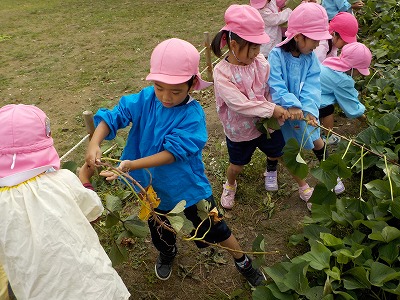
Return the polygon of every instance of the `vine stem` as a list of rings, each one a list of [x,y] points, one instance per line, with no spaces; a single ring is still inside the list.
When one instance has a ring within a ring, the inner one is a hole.
[[[317,126],[329,132],[328,133],[327,139],[331,133],[336,135],[343,139],[360,148],[367,152],[380,157],[385,160],[387,159],[386,156],[376,152],[362,145],[347,137],[340,134],[339,134],[331,129],[329,129],[325,127],[322,125],[318,124]],[[392,160],[386,160],[389,162],[400,167],[400,164]],[[306,119],[302,119],[306,122],[308,121]]]

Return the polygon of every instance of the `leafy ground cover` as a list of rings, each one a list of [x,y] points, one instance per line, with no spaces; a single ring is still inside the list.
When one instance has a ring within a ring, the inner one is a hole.
[[[400,95],[398,82],[399,44],[399,7],[396,1],[367,1],[362,15],[358,15],[361,27],[360,38],[370,45],[375,57],[372,75],[358,83],[368,110],[368,125],[338,117],[335,125],[340,134],[353,139],[359,132],[358,142],[387,157],[365,156],[360,147],[341,144],[326,165],[319,168],[311,155],[304,153],[303,158],[311,163],[312,170],[307,179],[316,184],[315,176],[321,181],[312,214],[308,213],[305,204],[299,200],[295,186],[284,168],[279,169],[280,191],[268,194],[263,188],[264,156],[258,152],[240,177],[237,204],[232,211],[224,213],[226,220],[245,250],[249,251],[262,245],[266,251],[280,251],[263,257],[263,264],[270,280],[265,287],[252,291],[237,272],[226,252],[215,248],[199,252],[193,244],[182,240],[178,242],[179,252],[172,277],[164,283],[156,279],[153,268],[156,254],[148,237],[120,237],[121,225],[111,218],[104,218],[96,229],[106,250],[115,258],[127,257],[116,268],[135,299],[297,299],[358,299],[376,295],[375,299],[393,299],[398,292],[398,200],[399,195],[398,168],[389,162],[398,159],[399,141],[398,99]],[[17,103],[36,104],[50,116],[57,150],[63,155],[85,135],[81,114],[85,110],[113,106],[123,94],[135,92],[148,84],[143,80],[148,71],[150,54],[156,44],[169,37],[180,37],[192,43],[200,50],[203,46],[203,31],[209,31],[212,35],[222,27],[224,11],[231,1],[203,1],[199,2],[159,0],[75,1],[23,1],[1,0],[0,5],[0,104]],[[210,89],[195,94],[205,109],[210,138],[204,153],[204,160],[216,199],[219,198],[228,163],[223,133],[215,112],[213,93]],[[105,203],[123,218],[137,212],[138,206],[129,197],[129,191],[123,191],[117,184],[110,186],[96,179],[97,188]],[[345,177],[346,193],[337,200],[327,189],[332,183],[332,176],[325,176],[328,172]],[[80,149],[69,157],[79,165],[82,161],[84,150]],[[124,133],[112,153],[117,156],[123,141]],[[294,145],[289,153],[296,155],[300,150]],[[354,166],[350,175],[347,171],[347,166]],[[118,247],[115,241],[123,242],[123,247]]]

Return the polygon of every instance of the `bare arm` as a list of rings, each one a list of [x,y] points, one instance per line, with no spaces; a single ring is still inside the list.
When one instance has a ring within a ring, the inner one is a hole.
[[[91,167],[96,166],[96,162],[101,160],[100,159],[102,154],[100,148],[100,146],[105,137],[110,133],[110,130],[107,124],[103,121],[101,121],[97,127],[89,143],[88,148],[86,154],[85,160],[88,166]]]

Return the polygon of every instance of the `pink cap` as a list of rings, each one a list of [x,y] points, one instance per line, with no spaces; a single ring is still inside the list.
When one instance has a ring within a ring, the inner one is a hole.
[[[339,57],[330,57],[325,59],[322,64],[334,70],[345,72],[353,68],[357,69],[361,74],[366,76],[370,74],[369,68],[371,63],[372,57],[371,51],[363,44],[358,42],[347,44],[342,48],[341,53]]]
[[[33,105],[11,104],[0,108],[0,134],[1,138],[0,149],[0,186],[13,186],[34,177],[52,167],[59,169],[60,165],[60,159],[53,145],[50,128],[50,122],[43,111]]]
[[[168,84],[179,84],[187,82],[191,77],[196,76],[197,78],[197,84],[192,87],[196,90],[201,90],[211,85],[213,83],[202,80],[199,70],[200,55],[196,48],[190,43],[180,39],[172,38],[162,42],[156,46],[151,55],[150,68],[150,73],[145,79],[151,81],[159,81]]]
[[[289,42],[294,36],[298,34],[302,34],[307,37],[314,40],[324,40],[333,38],[329,33],[328,28],[328,17],[325,8],[318,4],[313,2],[303,2],[296,7],[290,15],[288,19],[288,27],[286,33],[285,31],[286,39],[277,45],[277,48]]]
[[[359,28],[357,19],[351,14],[346,12],[340,12],[332,18],[329,24],[329,33],[337,32],[343,40],[347,43],[352,43],[357,41],[357,33]]]
[[[261,9],[261,8],[265,7],[265,6],[267,2],[267,0],[250,0],[250,5],[255,8],[257,9]]]
[[[225,30],[233,32],[246,41],[257,44],[264,44],[269,42],[270,40],[269,36],[265,32],[265,24],[258,10],[251,6],[247,5],[239,5],[236,4],[229,6],[225,13],[224,17],[226,25],[220,30]]]

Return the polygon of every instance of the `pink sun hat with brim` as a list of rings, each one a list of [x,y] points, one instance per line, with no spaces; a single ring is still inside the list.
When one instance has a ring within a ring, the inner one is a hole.
[[[256,44],[265,44],[270,41],[270,37],[265,32],[265,23],[257,9],[249,5],[242,5],[234,4],[229,6],[224,15],[225,23],[226,24],[220,31],[224,30],[233,32],[234,33],[246,41]],[[226,39],[223,44],[223,39],[221,42],[221,49],[226,43]]]
[[[150,72],[146,78],[149,81],[159,81],[168,84],[179,84],[184,83],[194,76],[197,78],[197,83],[192,87],[196,90],[201,90],[210,86],[213,82],[208,82],[201,79],[201,75],[199,71],[200,54],[194,46],[188,42],[177,38],[172,38],[162,42],[156,46],[152,53],[150,63]]]
[[[340,12],[332,18],[329,24],[329,33],[337,32],[340,36],[346,43],[350,43],[357,42],[357,35],[359,27],[357,19],[351,14],[347,12]]]
[[[298,34],[302,34],[307,37],[313,40],[325,40],[333,38],[329,33],[328,18],[325,8],[319,4],[312,2],[303,2],[295,8],[290,15],[288,19],[288,25],[287,30],[285,33],[286,39],[277,45],[276,47],[279,47],[289,42],[294,36]]]
[[[347,44],[342,48],[341,53],[339,57],[330,57],[325,59],[322,63],[325,66],[337,71],[345,72],[353,68],[358,70],[361,74],[366,76],[370,74],[369,68],[372,60],[372,54],[370,50],[363,44],[358,42]]]
[[[0,149],[0,186],[13,186],[32,178],[46,171],[51,168],[60,169],[60,160],[56,150],[53,145],[50,128],[50,122],[45,113],[37,107],[32,105],[15,104],[11,104],[0,107],[0,134],[1,138]]]
[[[261,9],[261,8],[265,7],[265,6],[267,2],[267,0],[250,0],[250,5],[255,8],[257,9]]]

